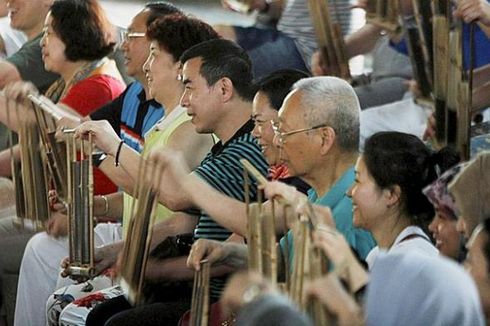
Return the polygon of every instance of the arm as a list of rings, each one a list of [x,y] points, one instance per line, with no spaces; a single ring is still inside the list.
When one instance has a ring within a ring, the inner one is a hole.
[[[5,177],[10,177],[12,176],[11,163],[11,158],[12,160],[10,148],[9,150],[9,148],[0,152],[0,176]],[[19,145],[15,145],[13,148],[14,157],[17,159],[21,158],[20,157],[20,149]]]
[[[347,53],[348,58],[354,57],[358,55],[365,54],[373,50],[382,30],[381,28],[372,24],[365,24],[362,28],[351,34],[345,38],[345,42]]]
[[[174,236],[180,234],[190,233],[194,231],[198,221],[198,217],[193,215],[188,214],[181,212],[177,212],[172,214],[172,216],[165,220],[161,222],[155,224],[152,229],[152,240],[150,250],[153,250],[158,244],[164,240],[169,236]]]
[[[474,110],[478,110],[482,109],[487,108],[490,102],[490,81],[483,85],[473,89],[472,100],[472,109]]]
[[[189,265],[189,260],[195,247],[195,244],[188,257],[185,256],[181,257],[171,258],[158,261],[156,260],[152,260],[148,262],[146,277],[152,279],[180,280],[191,279],[193,278],[195,273],[193,266]],[[212,240],[202,239],[196,241],[196,245],[198,243],[214,242],[235,248],[246,248],[243,244],[243,238],[233,235],[224,242],[221,242]],[[237,270],[237,266],[233,266],[226,264],[221,265],[216,265],[212,266],[211,273],[211,277],[217,277],[229,274]],[[199,267],[200,265],[201,258],[196,263]],[[239,249],[239,254],[242,254],[241,250]]]
[[[253,0],[248,3],[250,10],[256,10],[263,14],[268,16],[276,20],[281,17],[284,3],[284,0]],[[231,10],[236,10],[233,5],[226,0],[222,1],[224,8]]]
[[[16,66],[9,62],[4,60],[3,60],[1,61],[0,62],[0,89],[2,89],[9,83],[16,81],[20,81],[21,77],[19,72],[16,67]]]
[[[115,218],[120,218],[123,214],[123,192],[119,192],[106,195],[105,196],[107,200],[107,207],[105,201],[102,196],[94,196],[94,215],[99,216]]]
[[[373,50],[382,30],[380,27],[371,24],[367,24],[355,32],[349,35],[344,39],[347,56],[348,59],[355,57],[355,56],[365,54]],[[320,51],[316,51],[313,55],[311,61],[312,72],[314,76],[329,75],[329,70],[328,63],[324,61]]]

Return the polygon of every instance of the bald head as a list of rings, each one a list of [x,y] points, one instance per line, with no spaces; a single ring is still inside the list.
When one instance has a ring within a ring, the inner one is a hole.
[[[340,150],[348,152],[357,151],[359,147],[360,129],[359,117],[360,113],[360,108],[359,101],[352,87],[344,80],[334,77],[314,77],[302,79],[293,85],[292,89],[300,95],[300,105],[306,125],[310,127],[314,127],[322,124],[326,124],[332,127],[335,131],[337,144]]]

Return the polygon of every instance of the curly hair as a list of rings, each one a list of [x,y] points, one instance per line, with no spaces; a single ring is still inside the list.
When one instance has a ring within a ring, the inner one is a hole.
[[[72,62],[80,60],[95,60],[100,59],[112,52],[115,44],[115,39],[112,26],[107,18],[103,9],[96,0],[56,0],[51,7],[51,12],[53,30],[65,45],[65,57]]]
[[[177,62],[184,51],[199,43],[210,40],[219,38],[219,36],[211,26],[201,20],[177,14],[170,15],[158,18],[152,23],[150,25],[147,31],[147,36],[149,40],[157,42],[160,48],[171,54],[174,60]]]

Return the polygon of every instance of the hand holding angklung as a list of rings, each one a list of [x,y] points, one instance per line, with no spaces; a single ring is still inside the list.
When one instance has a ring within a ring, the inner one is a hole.
[[[121,140],[107,120],[102,120],[98,121],[88,121],[83,123],[75,129],[75,136],[80,138],[87,139],[89,134],[92,134],[92,138],[94,145],[107,154],[114,157],[116,153]]]

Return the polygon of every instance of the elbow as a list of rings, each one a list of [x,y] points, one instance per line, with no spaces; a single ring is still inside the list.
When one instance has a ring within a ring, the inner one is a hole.
[[[185,210],[189,208],[184,201],[179,198],[164,198],[160,197],[160,201],[164,206],[173,211],[181,211]]]

